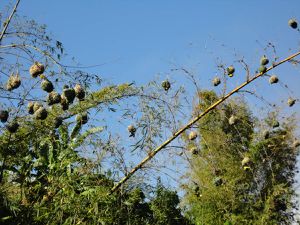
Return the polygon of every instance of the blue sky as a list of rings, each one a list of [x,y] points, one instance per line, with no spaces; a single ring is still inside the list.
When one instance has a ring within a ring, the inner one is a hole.
[[[53,0],[49,1],[33,0],[21,0],[18,13],[46,24],[55,37],[63,43],[69,55],[75,57],[82,65],[90,65],[108,63],[100,67],[93,68],[89,71],[99,73],[110,81],[116,83],[136,81],[137,84],[144,84],[159,74],[163,77],[172,76],[170,72],[174,65],[189,68],[196,73],[202,88],[211,88],[210,81],[217,72],[216,67],[217,56],[227,65],[232,64],[235,59],[234,52],[240,56],[244,56],[254,72],[259,63],[259,59],[264,53],[263,48],[269,42],[275,44],[278,55],[282,58],[299,48],[299,41],[300,33],[288,27],[287,22],[292,16],[300,20],[300,0],[267,0],[263,1],[257,0],[211,0],[207,1],[193,0],[113,0],[109,1],[97,0]],[[290,66],[285,65],[275,71],[283,82],[287,84],[293,92],[293,97],[300,99],[300,77],[299,68],[295,69]],[[268,85],[267,80],[263,79],[250,87],[257,90],[269,100],[274,102],[285,101],[289,94],[285,89],[279,86],[275,88]],[[230,80],[229,89],[244,80],[244,72],[237,72],[236,76]],[[291,111],[300,114],[299,104]],[[10,1],[0,1],[0,8],[5,5]],[[184,81],[182,77],[175,76],[173,80]],[[250,97],[253,105],[258,104],[257,100]],[[191,84],[185,83],[188,88]]]

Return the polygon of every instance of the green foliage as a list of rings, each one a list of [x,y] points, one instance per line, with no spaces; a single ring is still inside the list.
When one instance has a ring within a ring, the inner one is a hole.
[[[271,127],[276,115],[270,115],[265,126],[270,130],[269,138],[265,139],[262,134],[263,130],[259,128],[246,104],[239,98],[226,103],[210,114],[198,123],[199,127],[200,141],[194,145],[199,145],[200,150],[199,154],[192,157],[191,176],[191,185],[186,191],[185,200],[189,209],[188,214],[196,224],[246,224],[260,224],[289,224],[292,220],[291,210],[293,206],[291,200],[294,193],[292,188],[297,152],[292,146],[293,134],[295,123],[292,119],[283,124],[278,128]],[[204,91],[199,94],[200,104],[195,107],[195,112],[203,110],[213,101],[217,98],[215,93],[208,91]],[[228,118],[233,115],[237,118],[237,123],[229,124]],[[251,159],[244,167],[241,162],[246,155]]]

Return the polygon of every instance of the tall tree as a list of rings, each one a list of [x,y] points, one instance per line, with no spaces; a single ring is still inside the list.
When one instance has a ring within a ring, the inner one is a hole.
[[[240,99],[235,99],[227,102],[197,124],[200,137],[199,141],[188,141],[188,148],[192,149],[194,153],[191,162],[190,172],[191,176],[191,184],[187,190],[186,199],[189,210],[188,214],[193,218],[196,224],[290,224],[293,219],[291,210],[293,206],[291,199],[293,192],[292,186],[295,169],[298,142],[294,142],[294,134],[295,122],[292,118],[280,125],[273,114],[269,116],[264,124],[254,118],[246,104]],[[195,113],[204,109],[218,97],[213,91],[203,91],[199,94],[200,104],[195,106]]]

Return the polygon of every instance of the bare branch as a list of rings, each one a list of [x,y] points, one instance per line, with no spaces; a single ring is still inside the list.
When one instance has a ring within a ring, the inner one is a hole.
[[[204,111],[193,119],[183,127],[176,132],[168,139],[150,153],[124,177],[111,189],[109,194],[111,194],[121,187],[129,178],[139,170],[144,167],[144,163],[145,164],[150,160],[159,152],[175,139],[181,134],[188,129],[194,124],[223,102],[241,89],[243,88],[258,78],[264,75],[265,74],[261,72],[256,74],[251,78],[240,85],[214,103]],[[284,63],[294,58],[299,55],[300,55],[300,51],[294,54],[289,56],[281,61],[270,66],[266,71],[267,72]]]
[[[12,20],[13,16],[15,13],[20,2],[20,0],[17,0],[17,1],[14,7],[12,12],[11,13],[9,17],[6,21],[5,25],[2,32],[1,31],[0,41],[0,45],[1,43],[1,42],[8,27],[11,20]]]

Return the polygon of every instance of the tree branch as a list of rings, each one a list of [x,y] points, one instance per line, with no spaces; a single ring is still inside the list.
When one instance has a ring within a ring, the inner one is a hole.
[[[159,152],[175,139],[181,134],[188,129],[194,124],[207,114],[218,106],[231,96],[258,78],[262,76],[267,72],[284,63],[294,58],[299,55],[300,55],[300,51],[299,51],[277,63],[275,63],[267,69],[265,73],[259,73],[255,74],[252,78],[250,78],[246,81],[234,89],[214,103],[204,111],[193,119],[183,127],[176,132],[172,136],[159,146],[151,152],[137,165],[111,189],[109,194],[111,194],[121,187],[132,175],[140,169]]]
[[[20,2],[20,0],[17,0],[17,1],[14,7],[12,12],[11,13],[9,17],[5,22],[6,22],[2,32],[1,31],[0,41],[0,45],[1,43],[1,42],[7,29],[9,24],[12,19],[12,18],[15,13]]]

